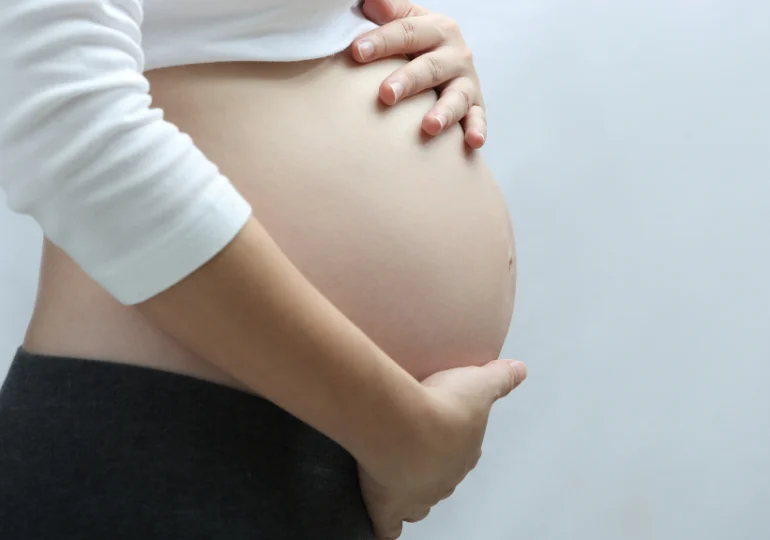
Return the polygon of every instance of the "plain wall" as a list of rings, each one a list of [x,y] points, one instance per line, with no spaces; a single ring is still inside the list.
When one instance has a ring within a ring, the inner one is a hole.
[[[504,354],[528,361],[531,379],[494,410],[482,463],[450,500],[437,507],[426,522],[406,528],[405,540],[682,540],[762,540],[770,537],[770,300],[770,3],[763,0],[593,0],[431,1],[424,3],[459,19],[476,56],[488,103],[490,127],[486,156],[504,189],[514,219],[518,242],[519,287],[515,317]],[[0,198],[0,378],[21,338],[33,302],[40,235],[29,219],[11,215]]]

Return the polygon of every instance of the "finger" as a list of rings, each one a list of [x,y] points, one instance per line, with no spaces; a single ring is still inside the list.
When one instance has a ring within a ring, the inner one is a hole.
[[[453,489],[450,490],[442,495],[440,499],[442,501],[447,499],[453,495],[455,491],[454,487]]]
[[[462,121],[465,134],[465,142],[472,148],[477,149],[482,147],[486,141],[487,133],[486,113],[483,107],[479,105],[474,105]]]
[[[429,113],[423,119],[423,128],[429,135],[438,135],[441,131],[463,119],[471,110],[476,103],[477,89],[476,85],[470,77],[460,77],[451,81],[442,91],[439,99]]]
[[[353,58],[361,62],[368,62],[391,56],[417,54],[439,47],[446,40],[447,32],[446,17],[432,14],[427,16],[402,18],[388,23],[358,37],[353,43]]]
[[[404,519],[405,522],[411,523],[415,523],[421,521],[427,517],[431,511],[431,507],[425,507],[414,512]]]
[[[401,536],[403,528],[403,523],[399,520],[384,524],[379,524],[373,521],[375,537],[379,540],[396,540]]]
[[[382,82],[379,91],[379,97],[385,104],[392,105],[408,97],[429,89],[434,88],[465,75],[468,67],[450,48],[442,48],[433,52],[420,56],[397,70]],[[464,83],[461,89],[475,96],[475,90]]]
[[[527,378],[527,371],[526,367],[522,362],[501,360],[495,360],[483,366],[478,372],[481,376],[483,380],[479,381],[484,387],[487,396],[492,403],[506,396]]]
[[[425,9],[415,5],[407,0],[365,0],[362,7],[362,11],[366,17],[377,24],[382,25],[401,18],[424,15],[430,13]]]
[[[370,498],[365,497],[371,521],[374,529],[375,535],[378,540],[384,540],[392,538],[398,538],[402,530],[402,521],[400,518],[404,513],[405,508],[396,505],[394,501],[374,495],[374,499],[369,492]]]

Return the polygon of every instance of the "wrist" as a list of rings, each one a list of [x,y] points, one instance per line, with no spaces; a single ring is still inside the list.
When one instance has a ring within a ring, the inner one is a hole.
[[[384,395],[369,409],[362,426],[353,429],[349,442],[342,442],[343,446],[353,455],[360,464],[369,470],[377,469],[387,462],[400,462],[412,455],[422,447],[421,442],[432,423],[433,409],[431,397],[426,388],[404,371],[405,378],[394,383],[391,389],[381,386]]]

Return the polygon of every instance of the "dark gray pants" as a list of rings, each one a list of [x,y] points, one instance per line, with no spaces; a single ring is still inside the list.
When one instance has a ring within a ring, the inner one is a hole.
[[[212,383],[151,369],[86,360],[33,355],[19,350],[0,393],[0,540],[130,539],[135,540],[371,540],[375,537],[359,491],[355,462],[347,452],[326,437],[264,399]]]

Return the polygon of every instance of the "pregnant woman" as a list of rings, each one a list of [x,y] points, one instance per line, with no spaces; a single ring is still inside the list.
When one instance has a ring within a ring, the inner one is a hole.
[[[32,320],[0,395],[0,536],[3,540],[76,538],[361,540],[398,538],[404,521],[418,521],[453,490],[477,462],[491,405],[525,379],[522,363],[497,360],[512,314],[515,274],[513,238],[505,202],[476,148],[484,142],[483,110],[473,68],[458,32],[447,20],[402,1],[290,0],[6,0],[0,6],[0,180],[12,208],[35,218],[45,233],[39,291]]]

